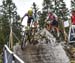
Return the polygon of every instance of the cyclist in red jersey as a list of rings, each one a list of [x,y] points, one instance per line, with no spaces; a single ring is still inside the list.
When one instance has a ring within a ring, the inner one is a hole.
[[[49,12],[46,20],[45,19],[45,23],[47,20],[50,20],[50,26],[49,24],[50,28],[51,28],[51,27],[55,29],[56,29],[58,38],[59,36],[59,32],[58,23],[58,19],[57,15],[52,12]]]

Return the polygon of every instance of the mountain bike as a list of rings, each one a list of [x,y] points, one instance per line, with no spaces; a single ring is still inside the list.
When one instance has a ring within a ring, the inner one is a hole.
[[[36,36],[35,33],[37,32],[35,28],[30,28],[29,30],[25,30],[24,35],[22,38],[21,48],[22,50],[29,44],[33,44],[34,45],[38,43],[38,40],[34,37]]]

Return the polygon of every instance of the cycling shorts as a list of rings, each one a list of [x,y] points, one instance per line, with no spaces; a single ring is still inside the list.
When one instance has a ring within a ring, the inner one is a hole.
[[[31,23],[31,22],[33,19],[33,17],[28,17],[28,19],[27,23]]]
[[[53,20],[51,24],[53,26],[58,27],[58,22],[59,21]]]

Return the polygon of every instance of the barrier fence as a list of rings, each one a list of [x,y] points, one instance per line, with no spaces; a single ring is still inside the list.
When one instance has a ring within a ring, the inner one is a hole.
[[[15,54],[9,49],[7,45],[5,45],[3,49],[3,63],[26,63],[22,60]]]

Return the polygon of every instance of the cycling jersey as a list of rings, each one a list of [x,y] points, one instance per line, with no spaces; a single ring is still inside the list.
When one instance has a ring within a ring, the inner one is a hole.
[[[53,15],[49,14],[48,13],[47,20],[54,21],[52,20],[57,20],[57,18],[56,14],[51,14]]]
[[[71,17],[72,23],[74,26],[75,24],[75,16],[73,16]]]

